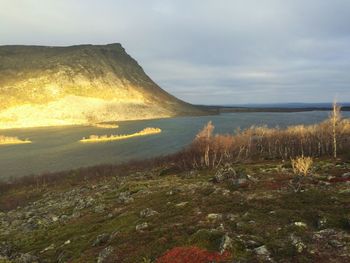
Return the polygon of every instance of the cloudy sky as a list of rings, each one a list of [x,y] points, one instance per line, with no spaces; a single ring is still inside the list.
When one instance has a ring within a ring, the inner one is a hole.
[[[350,101],[350,0],[344,0],[98,0],[0,0],[0,44],[71,45],[86,43],[99,44],[119,42],[143,67],[146,72],[163,88],[176,96],[193,103],[220,104],[295,102],[328,102],[336,98],[340,101]]]

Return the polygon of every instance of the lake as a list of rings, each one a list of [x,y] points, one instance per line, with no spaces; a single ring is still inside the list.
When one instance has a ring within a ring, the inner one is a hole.
[[[72,126],[1,130],[0,134],[11,136],[17,136],[23,139],[29,138],[33,143],[29,144],[0,146],[0,180],[21,176],[40,173],[58,171],[106,163],[121,163],[133,159],[143,159],[176,152],[189,144],[197,133],[210,119],[216,127],[215,132],[222,133],[233,133],[236,128],[246,128],[252,125],[267,125],[271,127],[284,127],[297,124],[310,124],[319,122],[327,118],[330,113],[319,111],[311,112],[283,113],[228,113],[214,116],[186,117],[163,119],[118,122],[119,128],[113,129],[104,129],[86,126]],[[101,143],[80,143],[79,140],[92,134],[100,135],[109,134],[127,134],[139,131],[146,127],[157,127],[162,129],[162,133],[159,134]],[[349,118],[350,112],[343,112],[343,116]]]

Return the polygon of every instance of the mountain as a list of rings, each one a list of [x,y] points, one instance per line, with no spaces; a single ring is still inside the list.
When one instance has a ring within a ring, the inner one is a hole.
[[[9,128],[83,124],[102,122],[170,117],[182,115],[201,115],[206,113],[204,107],[199,107],[183,102],[160,88],[144,71],[140,65],[130,56],[120,44],[109,44],[107,45],[81,45],[65,47],[31,46],[0,46],[0,128]]]

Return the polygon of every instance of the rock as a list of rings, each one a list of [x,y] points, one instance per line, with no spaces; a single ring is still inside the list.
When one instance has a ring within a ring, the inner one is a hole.
[[[260,242],[253,240],[248,240],[244,242],[245,246],[249,249],[254,249],[258,247],[262,246],[261,242]]]
[[[307,228],[307,224],[303,222],[294,222],[294,224],[295,226]]]
[[[175,205],[177,207],[183,207],[187,205],[189,203],[187,202],[181,202]]]
[[[234,221],[238,218],[239,218],[239,215],[234,214],[230,213],[226,215],[226,219],[233,222]]]
[[[14,252],[15,252],[13,248],[10,244],[3,242],[0,245],[0,258],[1,256],[5,258],[10,258]]]
[[[97,213],[103,213],[105,209],[105,205],[101,204],[99,205],[98,205],[94,208],[94,212]]]
[[[219,168],[214,176],[214,182],[219,183],[226,181],[227,179],[236,178],[237,176],[237,174],[234,168],[229,164],[225,164],[224,167]]]
[[[348,189],[343,189],[339,190],[339,193],[344,194],[350,194],[350,188]]]
[[[92,245],[93,246],[99,246],[104,244],[108,242],[110,238],[110,235],[106,233],[100,235],[98,235],[96,239],[94,241]]]
[[[298,237],[293,234],[291,234],[290,237],[291,242],[296,249],[298,253],[300,253],[304,251],[305,248],[306,250],[306,245],[302,242],[301,238]]]
[[[118,201],[119,203],[126,204],[130,203],[134,201],[134,198],[130,196],[130,193],[128,192],[122,192],[119,194]]]
[[[339,241],[335,239],[331,239],[333,240],[329,240],[328,243],[329,245],[335,248],[339,248],[344,246],[344,244]]]
[[[248,177],[246,178],[255,183],[257,183],[259,180],[258,179],[250,175],[245,175]]]
[[[177,188],[175,188],[170,190],[165,194],[169,196],[170,196],[175,194],[181,192],[181,190]]]
[[[17,258],[15,262],[18,263],[39,263],[39,258],[28,253],[24,253],[26,254],[19,254],[21,255]]]
[[[350,178],[350,172],[349,172],[342,174],[342,177],[345,178]]]
[[[148,224],[149,223],[146,222],[142,223],[138,225],[136,225],[136,231],[140,231],[144,230],[148,228]]]
[[[267,262],[273,262],[273,261],[270,256],[270,252],[268,250],[265,245],[258,247],[254,249],[254,251],[258,256],[260,258]]]
[[[157,214],[158,214],[158,212],[149,208],[146,208],[140,211],[140,217],[144,218],[153,216]]]
[[[254,249],[254,251],[257,255],[262,256],[269,256],[270,254],[265,245],[258,247]]]
[[[105,248],[99,253],[97,260],[97,263],[102,263],[106,262],[107,258],[113,253],[114,249],[113,247],[109,246]]]
[[[220,245],[219,250],[222,255],[227,249],[233,248],[232,247],[232,239],[227,235],[229,234],[225,234],[222,239],[220,243]]]
[[[207,219],[212,221],[221,220],[222,218],[222,214],[212,213],[207,215]]]
[[[248,182],[249,181],[245,178],[240,178],[236,179],[230,179],[228,180],[232,186],[237,187],[244,185],[246,185]]]

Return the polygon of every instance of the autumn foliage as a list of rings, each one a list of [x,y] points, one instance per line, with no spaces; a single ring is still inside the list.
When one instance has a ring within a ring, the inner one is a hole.
[[[164,255],[157,259],[156,263],[209,263],[214,262],[216,263],[221,262],[225,262],[229,258],[229,254],[226,252],[222,254],[216,252],[212,252],[196,247],[176,247],[164,253]]]
[[[226,162],[237,162],[254,159],[281,159],[288,160],[300,156],[320,157],[323,156],[336,156],[334,152],[343,153],[350,148],[350,119],[336,118],[336,122],[332,116],[330,118],[321,123],[307,126],[303,125],[291,126],[283,129],[277,128],[270,128],[266,126],[253,126],[244,130],[237,130],[231,134],[214,134],[214,127],[210,121],[198,134],[190,146],[181,152],[182,162],[177,163],[183,168],[215,168]]]

